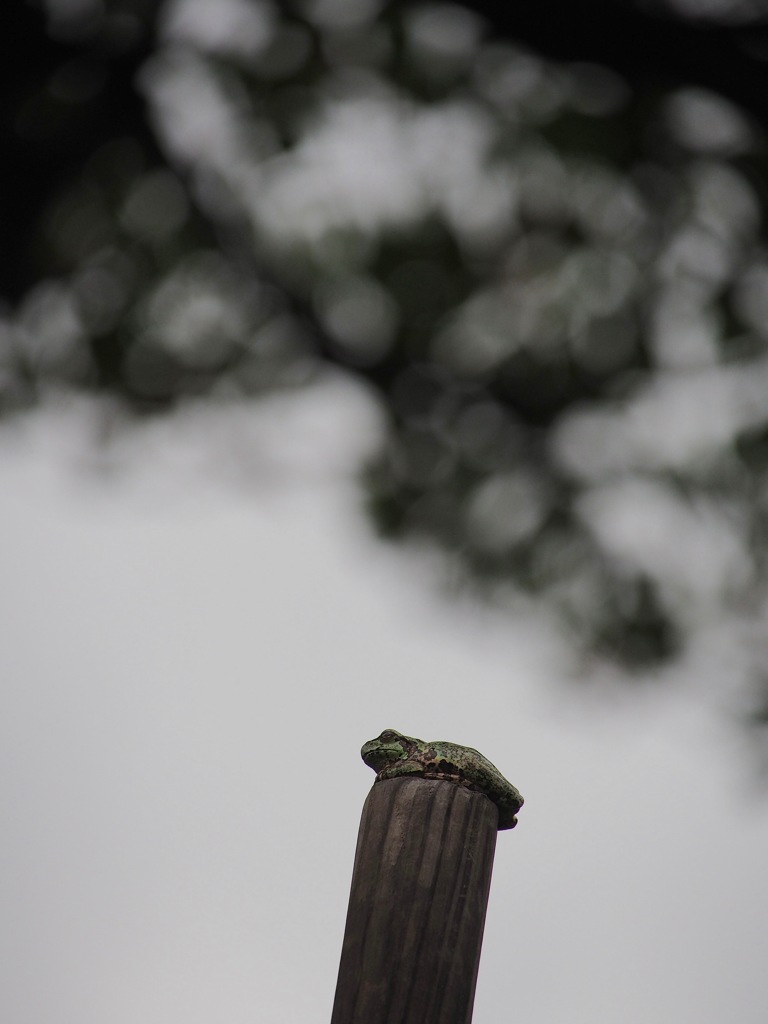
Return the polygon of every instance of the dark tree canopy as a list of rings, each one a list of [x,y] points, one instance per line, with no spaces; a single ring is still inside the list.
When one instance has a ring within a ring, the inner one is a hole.
[[[465,584],[510,607],[533,600],[552,610],[581,648],[638,669],[663,663],[707,636],[734,634],[757,666],[768,595],[764,541],[768,503],[768,149],[768,20],[757,3],[552,0],[521,4],[239,0],[58,4],[24,5],[12,40],[19,59],[5,62],[4,318],[0,370],[0,408],[7,417],[62,387],[108,394],[140,414],[156,414],[209,392],[245,396],[305,385],[329,364],[366,382],[387,414],[388,437],[360,476],[372,520],[386,537],[436,545]],[[768,688],[755,673],[755,720],[768,705]]]

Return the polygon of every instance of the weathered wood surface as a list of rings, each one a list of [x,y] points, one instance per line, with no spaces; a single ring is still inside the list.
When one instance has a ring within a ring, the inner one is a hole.
[[[498,810],[486,796],[446,781],[417,778],[401,778],[375,783],[364,806],[358,839],[340,967],[331,1024],[470,1024],[498,828]]]

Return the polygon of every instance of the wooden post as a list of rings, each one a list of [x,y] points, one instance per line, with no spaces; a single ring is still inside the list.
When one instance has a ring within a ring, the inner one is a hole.
[[[468,1024],[471,1020],[500,810],[486,794],[450,779],[410,774],[376,781],[365,803],[359,832],[342,953],[331,1024]]]

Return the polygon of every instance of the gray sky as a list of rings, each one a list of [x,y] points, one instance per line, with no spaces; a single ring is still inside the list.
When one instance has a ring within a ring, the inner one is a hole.
[[[119,433],[105,451],[92,444],[110,420],[97,406],[56,404],[0,433],[0,522],[5,543],[0,591],[2,631],[2,851],[0,1020],[9,1024],[253,1024],[320,1024],[330,1019],[359,815],[373,776],[359,759],[359,746],[385,728],[476,745],[527,797],[517,830],[499,836],[474,1021],[537,1024],[720,1024],[725,1019],[762,1024],[768,1012],[763,944],[767,908],[768,806],[754,794],[740,746],[699,690],[682,682],[674,694],[566,686],[544,629],[445,604],[435,596],[429,559],[376,544],[367,534],[350,472],[377,434],[377,417],[359,391],[331,379],[310,394],[248,406],[192,407],[165,421]]]

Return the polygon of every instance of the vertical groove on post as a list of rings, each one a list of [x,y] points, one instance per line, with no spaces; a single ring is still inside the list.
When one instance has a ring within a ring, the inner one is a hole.
[[[417,778],[400,778],[376,783],[366,801],[359,832],[332,1024],[470,1024],[498,825],[497,809],[486,796],[446,781]]]
[[[469,1021],[475,992],[491,879],[497,832],[494,825],[493,831],[483,825],[487,822],[485,805],[478,801],[473,801],[466,809],[469,813],[466,828],[469,836],[467,844],[468,856],[464,862],[460,888],[456,893],[449,935],[449,946],[468,950],[465,963],[469,996]],[[443,997],[437,1009],[437,1017],[441,1019],[449,1013],[450,1001],[458,996],[449,982],[450,976],[437,989]],[[471,903],[471,912],[467,913],[465,906],[467,902]],[[449,964],[444,961],[444,972],[448,974]]]

